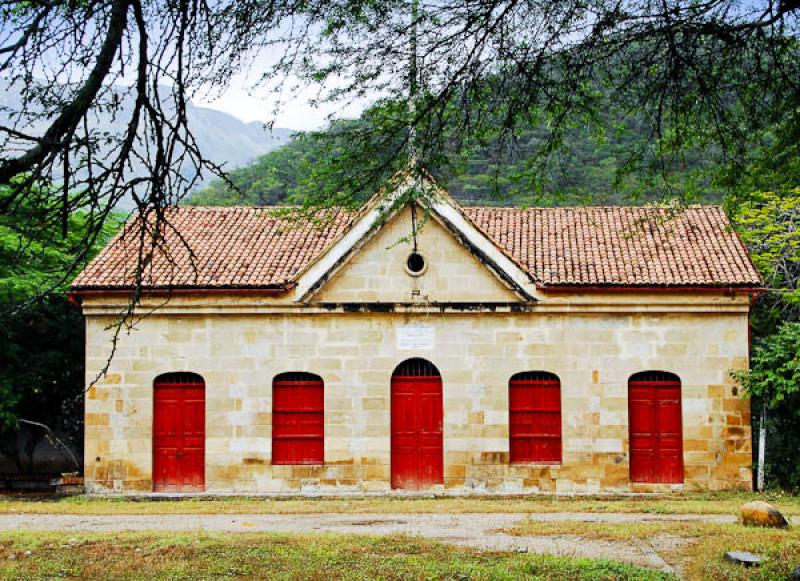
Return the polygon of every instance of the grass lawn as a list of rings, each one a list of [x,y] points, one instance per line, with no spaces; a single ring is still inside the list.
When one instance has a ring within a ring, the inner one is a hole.
[[[751,493],[687,493],[648,497],[582,497],[530,496],[519,498],[447,498],[425,499],[381,497],[353,499],[285,499],[232,497],[218,498],[190,498],[178,500],[150,500],[81,496],[56,499],[45,497],[0,496],[0,513],[121,514],[296,514],[333,513],[448,513],[593,512],[609,512],[679,514],[701,513],[710,514],[738,514],[740,505],[755,498],[771,501],[786,515],[800,515],[800,496],[762,495]]]
[[[796,527],[784,530],[753,528],[737,524],[723,525],[692,523],[653,522],[649,523],[620,523],[616,524],[567,522],[549,523],[526,521],[520,525],[505,532],[522,536],[553,535],[577,535],[583,538],[629,541],[633,539],[647,540],[671,565],[680,564],[687,579],[784,580],[791,579],[795,567],[800,567],[800,530]],[[751,551],[766,557],[766,561],[761,567],[750,569],[723,561],[723,553],[731,550]]]
[[[75,535],[63,533],[14,533],[0,533],[0,578],[25,580],[63,578],[169,580],[238,578],[281,579],[425,580],[429,579],[466,580],[538,579],[549,580],[673,580],[671,575],[617,563],[513,553],[482,553],[418,539],[355,537],[329,534],[310,536],[258,535],[190,535],[134,533],[94,535]]]

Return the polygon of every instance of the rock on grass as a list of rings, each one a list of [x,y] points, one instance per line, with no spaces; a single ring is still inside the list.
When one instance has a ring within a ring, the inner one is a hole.
[[[777,528],[784,528],[788,526],[788,522],[778,509],[766,502],[762,501],[752,501],[741,506],[741,517],[743,525]]]

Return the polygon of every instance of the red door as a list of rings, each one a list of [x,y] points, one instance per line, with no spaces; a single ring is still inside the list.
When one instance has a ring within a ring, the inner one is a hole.
[[[277,376],[273,382],[272,443],[272,465],[309,464],[324,464],[324,385],[321,377],[307,373],[285,373]]]
[[[430,363],[421,359],[411,359],[400,365],[393,374],[391,386],[391,479],[393,488],[420,490],[443,482],[442,381],[437,369]]]
[[[647,372],[633,375],[629,383],[630,476],[631,482],[659,483],[683,483],[681,399],[681,386],[679,378],[675,375],[661,372]]]
[[[562,459],[562,441],[560,380],[554,374],[546,372],[524,372],[514,375],[510,380],[509,399],[510,463],[560,463]]]
[[[155,492],[187,492],[204,491],[205,448],[205,387],[202,378],[196,374],[182,373],[164,374],[156,379],[154,386],[153,465],[153,487]]]

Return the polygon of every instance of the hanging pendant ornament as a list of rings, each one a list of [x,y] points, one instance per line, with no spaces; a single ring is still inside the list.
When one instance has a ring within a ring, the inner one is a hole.
[[[416,202],[412,201],[411,206],[412,233],[413,254],[418,254],[417,237],[417,230],[416,207]]]

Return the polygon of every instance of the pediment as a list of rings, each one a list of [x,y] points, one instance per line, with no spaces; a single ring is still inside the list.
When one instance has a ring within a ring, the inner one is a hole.
[[[358,219],[320,256],[300,273],[295,289],[295,300],[305,303],[399,303],[403,304],[502,303],[535,303],[541,298],[532,277],[480,230],[463,212],[456,202],[425,173],[414,177],[409,173],[393,177],[394,187],[378,194],[363,208]],[[425,261],[424,272],[409,272],[408,257],[416,248]]]
[[[515,292],[462,244],[434,215],[427,214],[421,209],[416,209],[418,228],[416,239],[417,252],[424,262],[423,270],[416,274],[409,268],[408,259],[414,250],[412,231],[412,210],[407,205],[384,223],[363,246],[354,251],[350,257],[313,297],[312,302],[349,303],[496,303],[517,302],[521,300]]]

